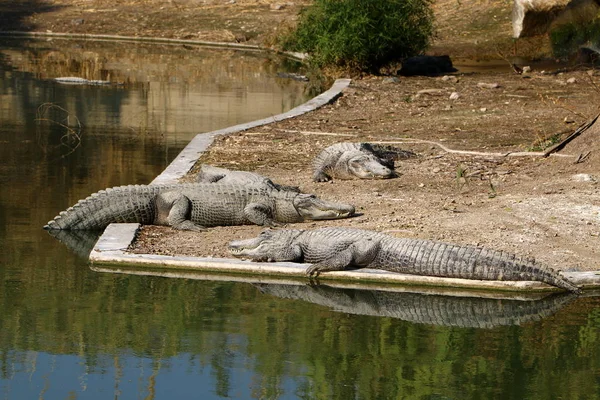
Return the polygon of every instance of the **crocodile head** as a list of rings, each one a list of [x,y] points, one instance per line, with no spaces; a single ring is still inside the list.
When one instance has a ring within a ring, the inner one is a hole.
[[[347,160],[347,166],[349,173],[363,179],[386,179],[396,176],[394,170],[389,168],[381,163],[381,160],[371,154],[362,153],[352,157]]]
[[[234,256],[240,258],[248,258],[254,261],[298,261],[301,257],[301,250],[298,244],[293,243],[295,239],[303,230],[272,230],[268,229],[262,231],[257,237],[253,238],[233,241],[228,244],[229,252]]]
[[[297,213],[301,216],[303,220],[324,220],[346,218],[352,216],[355,212],[355,208],[353,205],[331,202],[323,200],[312,194],[308,194],[298,193],[293,200],[293,205]]]

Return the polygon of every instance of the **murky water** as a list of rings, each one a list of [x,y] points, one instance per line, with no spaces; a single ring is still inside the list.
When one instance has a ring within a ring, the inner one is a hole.
[[[263,117],[289,109],[305,99],[303,84],[274,77],[286,66],[259,54],[191,48],[53,41],[30,44],[3,41],[0,52],[0,399],[162,399],[166,398],[451,399],[600,399],[600,302],[597,297],[575,298],[562,296],[544,298],[478,299],[458,294],[380,292],[323,287],[289,286],[276,282],[257,284],[202,280],[190,274],[178,279],[163,273],[95,269],[40,228],[50,218],[79,199],[108,186],[150,182],[196,133]],[[59,76],[76,76],[119,83],[105,86],[64,86],[51,80]]]

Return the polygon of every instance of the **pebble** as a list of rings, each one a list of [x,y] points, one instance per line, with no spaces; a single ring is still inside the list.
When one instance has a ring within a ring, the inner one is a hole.
[[[492,89],[498,88],[501,86],[497,83],[488,83],[480,82],[476,84],[478,85],[477,86],[481,88]]]
[[[422,89],[417,92],[417,96],[419,96],[423,94],[432,95],[439,95],[443,93],[443,90],[441,89]]]
[[[566,80],[568,81],[565,81],[569,84],[573,84],[577,82],[576,78],[573,77]]]
[[[452,92],[450,95],[449,99],[452,100],[458,100],[456,99],[460,98],[460,94],[457,92]]]
[[[453,83],[457,83],[458,82],[458,78],[456,76],[450,75],[445,75],[440,79],[443,81],[448,81]]]
[[[400,81],[400,79],[396,77],[387,77],[383,79],[382,83],[385,84],[390,84],[399,83]]]
[[[579,173],[581,174],[576,174],[571,177],[572,179],[573,180],[579,182],[596,182],[597,180],[593,175],[584,173]]]

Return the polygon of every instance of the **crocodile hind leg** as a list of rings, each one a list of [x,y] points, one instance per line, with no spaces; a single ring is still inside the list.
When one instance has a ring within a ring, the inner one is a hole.
[[[203,231],[206,229],[204,226],[197,224],[190,220],[190,216],[192,208],[192,204],[188,197],[176,191],[169,191],[158,194],[156,198],[157,216],[155,222],[158,225],[167,225],[180,230]]]
[[[380,249],[380,242],[371,238],[366,238],[355,241],[346,248],[340,251],[335,252],[329,257],[307,268],[306,273],[310,278],[316,278],[321,272],[334,271],[340,271],[345,269],[350,266],[362,267],[366,267],[373,261]]]

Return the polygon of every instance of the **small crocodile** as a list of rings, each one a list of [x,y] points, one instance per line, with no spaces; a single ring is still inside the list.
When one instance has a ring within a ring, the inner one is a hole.
[[[390,146],[371,143],[337,143],[322,150],[313,161],[313,181],[318,182],[323,182],[331,180],[332,178],[343,179],[352,179],[356,178],[367,179],[384,179],[391,178],[396,176],[394,162],[395,160],[416,157],[415,153]]]
[[[343,270],[349,267],[371,268],[407,274],[469,279],[512,281],[540,281],[576,293],[580,293],[580,289],[557,272],[549,268],[538,265],[535,261],[504,252],[473,246],[459,245],[420,239],[397,238],[377,232],[352,228],[338,228],[307,230],[265,230],[256,238],[234,241],[229,244],[230,252],[237,257],[244,257],[259,261],[283,261],[304,262],[314,264],[307,269],[307,275],[314,278],[322,272]]]
[[[203,164],[197,177],[197,182],[206,183],[217,183],[239,184],[266,185],[266,186],[276,190],[284,190],[296,192],[300,193],[300,189],[296,186],[287,186],[274,183],[271,179],[262,175],[256,173],[245,171],[236,171],[204,164]]]
[[[177,229],[201,231],[206,227],[252,224],[274,226],[307,220],[319,220],[345,218],[354,214],[355,206],[322,200],[311,194],[272,190],[264,186],[225,184],[191,183],[187,184],[134,185],[111,188],[96,193],[80,201],[72,207],[62,212],[47,224],[44,228],[48,230],[59,229],[103,229],[111,223],[138,223],[170,226]]]

